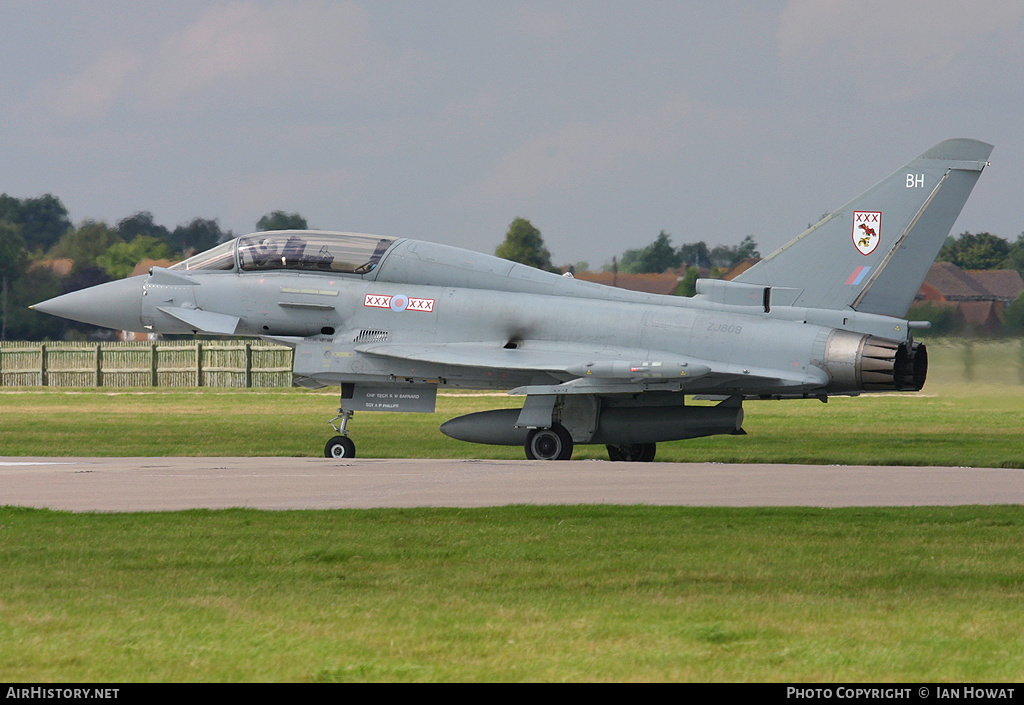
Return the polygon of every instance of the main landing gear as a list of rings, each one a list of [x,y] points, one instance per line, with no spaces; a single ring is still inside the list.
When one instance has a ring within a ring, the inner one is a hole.
[[[542,429],[533,429],[528,433],[525,445],[525,451],[527,459],[534,460],[567,460],[572,457],[573,445],[572,437],[566,429],[558,423],[550,428]]]
[[[568,460],[572,456],[574,445],[571,434],[564,426],[556,423],[551,428],[536,428],[529,431],[524,446],[526,458],[532,460]],[[337,415],[329,422],[337,434],[326,443],[324,454],[326,458],[356,458],[356,446],[347,433],[348,422],[354,415],[353,411],[339,407]],[[656,443],[606,445],[610,461],[652,462],[656,453]]]
[[[525,444],[526,459],[535,460],[567,460],[571,458],[574,446],[571,435],[562,425],[556,424],[549,429],[534,429],[529,432]],[[610,461],[645,462],[653,462],[656,452],[656,443],[606,445]]]
[[[330,458],[352,458],[356,456],[355,443],[347,436],[347,424],[354,414],[352,410],[345,410],[339,407],[337,416],[329,422],[330,424],[339,435],[332,437],[327,443],[325,447],[325,457]],[[341,419],[340,426],[334,423],[339,419]]]
[[[656,453],[656,443],[647,443],[645,444],[611,445],[606,445],[610,461],[652,462]]]

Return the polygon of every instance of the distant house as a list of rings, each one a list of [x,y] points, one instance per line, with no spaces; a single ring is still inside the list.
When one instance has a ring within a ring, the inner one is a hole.
[[[610,272],[579,272],[574,274],[575,278],[600,284],[649,293],[670,295],[674,293],[690,267],[684,266],[678,268],[670,269],[660,274],[629,274]],[[760,258],[746,258],[732,268],[724,271],[720,275],[722,279],[730,280],[758,262]],[[711,276],[712,272],[706,269],[698,268],[700,278],[706,278]]]
[[[649,293],[669,295],[673,294],[679,283],[679,277],[675,274],[670,273],[654,274],[628,274],[612,272],[577,272],[574,276],[578,279],[620,288]]]
[[[165,259],[147,259],[138,263],[131,272],[129,276],[135,276],[147,274],[153,266],[168,268],[177,262]]]
[[[995,300],[1007,305],[1016,299],[1024,288],[1024,281],[1018,271],[1014,270],[965,270],[970,275],[995,297]]]
[[[915,304],[927,303],[935,306],[955,308],[959,313],[964,323],[974,330],[996,332],[1001,328],[1000,316],[1008,304],[1017,298],[1024,289],[1024,281],[1016,270],[962,270],[949,262],[937,262],[932,265],[926,278],[915,298]]]
[[[38,269],[42,268],[49,269],[55,274],[60,277],[68,276],[73,268],[73,260],[66,258],[56,258],[58,259],[40,260],[32,263],[29,267],[30,270]]]
[[[730,269],[722,273],[722,279],[729,280],[730,281],[756,264],[760,261],[760,258],[751,257],[742,260]]]

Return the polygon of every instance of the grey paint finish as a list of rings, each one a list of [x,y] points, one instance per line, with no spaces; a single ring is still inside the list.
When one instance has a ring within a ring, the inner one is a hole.
[[[449,387],[510,390],[528,397],[512,428],[499,428],[506,415],[472,416],[445,427],[464,439],[498,444],[521,437],[516,428],[528,430],[525,448],[531,458],[530,434],[547,430],[551,449],[570,442],[630,446],[626,456],[651,459],[655,442],[737,431],[743,398],[802,398],[876,391],[921,389],[927,373],[925,351],[912,339],[910,322],[901,318],[985,164],[992,146],[972,140],[948,140],[933,147],[733,281],[700,281],[693,299],[638,293],[575,280],[467,250],[423,242],[361,234],[288,231],[252,234],[150,275],[70,294],[37,305],[38,310],[111,327],[159,332],[262,336],[295,347],[294,375],[302,385],[346,384],[361,392]],[[714,396],[729,402],[720,412],[692,410],[686,395]],[[347,416],[338,432],[347,436]]]

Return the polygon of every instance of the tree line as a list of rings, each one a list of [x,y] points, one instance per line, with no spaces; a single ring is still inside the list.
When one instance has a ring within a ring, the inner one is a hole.
[[[697,277],[718,278],[746,259],[760,259],[756,241],[748,234],[738,245],[709,248],[703,240],[674,247],[669,234],[662,230],[654,241],[644,247],[627,250],[601,268],[605,271],[616,271],[629,274],[675,272],[680,274],[680,282],[675,294],[687,296],[695,295]],[[975,233],[965,232],[957,236],[948,237],[935,260],[949,262],[964,270],[983,270],[1002,269],[1015,270],[1024,278],[1024,232],[1012,242],[988,232]],[[496,256],[555,272],[589,270],[589,263],[580,262],[575,265],[552,266],[550,253],[545,246],[540,231],[526,219],[515,218],[504,240],[495,251]],[[917,304],[909,315],[932,322],[932,333],[955,334],[964,332],[964,323],[955,307]],[[1003,331],[1014,334],[1024,334],[1024,292],[1001,311]]]
[[[662,273],[668,270],[689,267],[705,270],[711,277],[732,268],[747,258],[760,258],[756,243],[751,235],[746,236],[738,245],[709,248],[705,241],[683,244],[677,248],[672,245],[670,235],[662,230],[653,242],[644,247],[625,250],[621,256],[613,257],[613,262],[603,266],[603,271],[609,271],[613,268],[620,272],[629,274]],[[544,243],[540,232],[528,219],[516,218],[511,224],[504,240],[495,251],[496,256],[550,271],[564,272],[573,269],[584,271],[589,269],[589,262],[579,262],[574,265],[552,266],[551,256]]]
[[[1013,242],[987,232],[976,233],[965,232],[956,237],[949,236],[940,251],[937,260],[951,263],[962,269],[970,270],[1013,269],[1024,274],[1024,233],[1020,234]]]
[[[680,295],[691,296],[695,294],[696,279],[701,276],[717,278],[746,259],[759,259],[760,255],[753,237],[748,235],[736,246],[719,245],[710,249],[705,241],[684,244],[678,247],[672,245],[671,236],[662,230],[652,243],[640,248],[628,249],[602,267],[603,271],[615,271],[627,274],[663,273],[672,269],[681,273],[680,284],[675,293]],[[552,266],[551,256],[544,243],[540,232],[528,219],[516,218],[512,222],[504,240],[495,251],[496,256],[553,272],[589,271],[589,262],[579,262],[573,265]]]
[[[713,278],[747,259],[761,259],[756,241],[749,234],[736,246],[719,245],[710,249],[704,240],[673,247],[670,235],[662,230],[652,243],[640,248],[628,249],[603,267],[604,272],[614,268],[623,273],[661,273],[686,267],[694,267]],[[1024,232],[1013,242],[987,232],[977,233],[964,232],[960,236],[948,236],[935,261],[946,261],[966,270],[989,269],[1013,269],[1024,274]],[[540,231],[527,219],[517,217],[511,224],[503,242],[495,249],[496,256],[550,271],[566,271],[570,266],[554,267]],[[572,267],[583,270],[590,268],[588,263],[582,262]]]

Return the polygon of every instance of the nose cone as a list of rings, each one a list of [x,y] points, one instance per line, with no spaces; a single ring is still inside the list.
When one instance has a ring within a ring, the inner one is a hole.
[[[61,317],[106,328],[144,332],[141,320],[141,309],[143,290],[146,277],[137,276],[103,284],[64,295],[30,306],[34,310]]]

